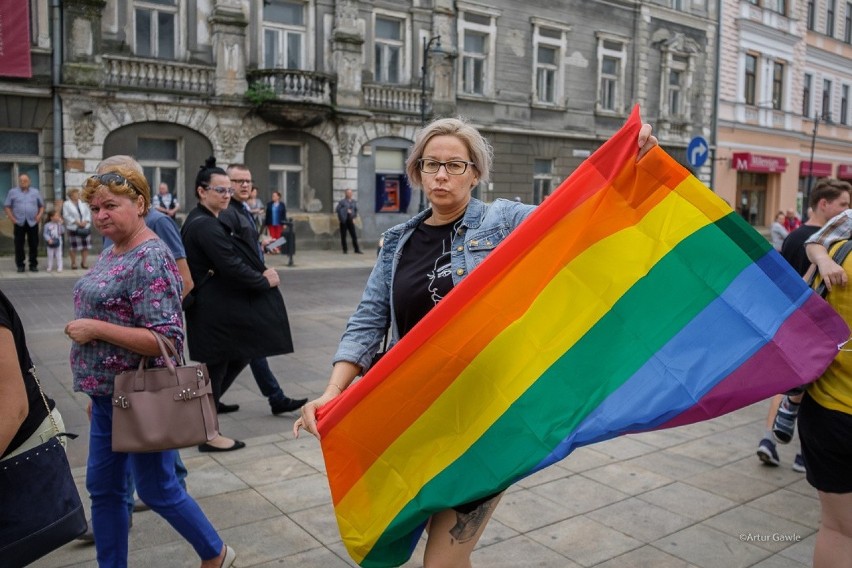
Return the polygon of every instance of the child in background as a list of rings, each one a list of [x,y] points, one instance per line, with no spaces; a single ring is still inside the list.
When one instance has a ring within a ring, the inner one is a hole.
[[[47,266],[46,271],[51,272],[55,260],[58,273],[63,271],[63,235],[65,231],[62,221],[61,215],[59,211],[53,211],[50,217],[50,221],[45,224],[43,234],[47,248]]]

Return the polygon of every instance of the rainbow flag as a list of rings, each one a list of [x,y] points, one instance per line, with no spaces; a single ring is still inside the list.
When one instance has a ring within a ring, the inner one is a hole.
[[[638,108],[625,126],[595,153],[507,239],[359,381],[321,411],[319,427],[333,501],[343,541],[353,559],[363,567],[401,565],[410,555],[431,513],[502,491],[514,482],[569,455],[573,449],[630,432],[659,429],[717,417],[819,377],[850,333],[844,322],[743,219],[658,147],[637,163]]]

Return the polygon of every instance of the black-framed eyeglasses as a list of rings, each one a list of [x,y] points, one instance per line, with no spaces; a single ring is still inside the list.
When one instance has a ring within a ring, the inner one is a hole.
[[[230,178],[230,181],[235,184],[240,185],[251,185],[253,181],[254,180],[248,179],[238,179]]]
[[[476,164],[472,162],[459,160],[454,160],[443,162],[430,159],[420,159],[418,162],[418,167],[421,173],[433,174],[438,172],[441,166],[444,166],[448,174],[453,175],[460,175],[464,174],[469,166],[476,166]]]
[[[129,187],[137,193],[140,193],[137,187],[123,176],[115,172],[106,172],[108,173],[92,175],[87,181],[98,186],[105,186],[114,185],[126,187]]]
[[[221,195],[227,194],[231,194],[233,190],[229,187],[221,186],[216,186],[202,185],[203,189],[211,190]]]

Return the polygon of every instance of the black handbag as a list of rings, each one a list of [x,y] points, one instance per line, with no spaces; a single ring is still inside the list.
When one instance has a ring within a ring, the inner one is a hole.
[[[74,230],[75,235],[78,236],[82,237],[89,236],[91,233],[91,229],[90,227],[87,227],[83,228],[78,228]]]
[[[57,436],[61,434],[50,412],[49,406],[36,376],[35,369],[31,367],[30,372],[36,380],[55,433],[47,442],[13,457],[0,461],[0,545],[0,568],[21,568],[78,537],[86,531],[87,525],[84,509],[72,475],[66,453]]]

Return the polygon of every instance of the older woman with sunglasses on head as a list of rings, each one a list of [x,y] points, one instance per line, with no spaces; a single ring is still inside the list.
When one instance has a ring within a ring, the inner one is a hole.
[[[409,331],[534,210],[534,206],[501,199],[487,205],[471,196],[477,184],[489,182],[492,154],[491,146],[474,127],[459,118],[437,119],[419,131],[406,164],[406,172],[411,183],[425,192],[431,207],[408,221],[385,232],[383,246],[360,303],[347,325],[336,354],[330,379],[323,395],[302,407],[302,415],[294,425],[294,435],[302,428],[317,436],[316,411],[342,393],[357,376],[367,371],[388,332],[391,346]],[[427,525],[428,538],[423,563],[425,568],[436,566],[466,568],[471,566],[470,556],[502,495],[494,494],[470,503],[462,503],[434,514]],[[656,144],[649,125],[643,125],[638,140],[641,156]]]
[[[210,158],[197,175],[195,184],[199,205],[188,214],[181,231],[190,271],[196,287],[190,295],[186,314],[189,350],[191,359],[207,363],[217,407],[222,395],[252,359],[293,352],[283,299],[278,288],[280,281],[276,270],[265,267],[252,243],[233,234],[219,216],[228,207],[231,191],[231,182],[225,170],[215,166],[215,159]],[[198,447],[202,452],[219,452],[237,450],[246,446],[243,442],[220,437]]]
[[[174,466],[176,451],[130,454],[112,452],[112,396],[115,376],[124,371],[137,368],[142,356],[156,356],[161,353],[151,329],[167,336],[181,351],[183,339],[180,278],[174,259],[166,246],[145,224],[144,217],[150,207],[150,193],[146,179],[132,168],[118,168],[89,178],[84,185],[83,199],[90,205],[94,226],[114,244],[104,250],[89,272],[78,281],[74,288],[75,319],[66,325],[65,332],[72,341],[71,360],[75,390],[88,394],[93,399],[86,485],[92,499],[92,521],[95,533],[98,565],[102,567],[127,567],[129,518],[125,502],[127,466],[132,469],[140,498],[165,519],[191,544],[202,560],[202,568],[230,566],[235,556],[234,550],[226,546],[197,504],[178,483]]]

